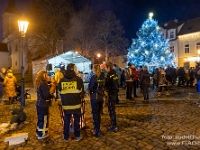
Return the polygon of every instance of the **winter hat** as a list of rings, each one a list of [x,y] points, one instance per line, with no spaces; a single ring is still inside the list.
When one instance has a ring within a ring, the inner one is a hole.
[[[129,66],[133,65],[129,62],[128,65]]]
[[[101,64],[100,67],[102,69],[106,68],[105,67],[105,64]]]

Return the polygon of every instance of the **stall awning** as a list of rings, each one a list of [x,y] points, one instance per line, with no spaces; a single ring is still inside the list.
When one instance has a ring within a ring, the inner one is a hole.
[[[70,62],[75,63],[88,62],[89,61],[90,63],[90,60],[77,53],[76,53],[73,51],[69,51],[65,53],[60,55],[59,56],[65,60]]]

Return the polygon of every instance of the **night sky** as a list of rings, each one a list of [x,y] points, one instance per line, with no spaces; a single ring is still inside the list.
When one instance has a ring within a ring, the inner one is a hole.
[[[136,32],[141,26],[143,22],[147,19],[149,11],[154,13],[154,17],[153,18],[158,21],[159,24],[167,21],[177,19],[180,21],[184,21],[190,19],[197,18],[195,17],[200,17],[200,0],[73,0],[77,5],[81,2],[83,3],[87,3],[87,1],[93,1],[93,5],[95,5],[94,7],[102,10],[113,10],[117,17],[121,22],[121,23],[124,27],[126,33],[125,36],[129,39],[127,40],[131,41],[131,39],[136,37]],[[18,9],[23,11],[23,10],[26,5],[30,0],[16,0],[16,5]],[[8,3],[8,0],[0,0],[0,12],[1,16],[6,7]],[[0,39],[2,36],[2,16],[0,19]]]

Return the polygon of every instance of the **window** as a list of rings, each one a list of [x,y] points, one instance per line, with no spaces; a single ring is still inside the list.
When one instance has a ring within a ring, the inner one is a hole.
[[[200,43],[197,43],[196,46],[196,50],[200,50]]]
[[[168,31],[168,38],[171,39],[175,39],[176,37],[176,29],[171,29],[169,30]]]
[[[170,48],[170,52],[173,53],[174,53],[174,46],[171,46]]]
[[[174,35],[174,31],[170,31],[170,37],[169,38],[171,39],[175,38]]]
[[[189,53],[189,44],[186,44],[185,47],[185,53]]]

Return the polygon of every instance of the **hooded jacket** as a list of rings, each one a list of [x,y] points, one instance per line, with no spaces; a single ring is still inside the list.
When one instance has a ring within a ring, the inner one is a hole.
[[[59,89],[62,102],[62,107],[67,113],[72,114],[80,114],[81,112],[81,99],[85,98],[84,97],[84,87],[83,82],[81,78],[77,76],[73,70],[67,70],[65,73],[65,74],[64,78],[61,79],[59,85],[58,84],[58,89]]]
[[[115,70],[113,69],[107,74],[106,79],[105,86],[105,90],[108,94],[109,95],[113,95],[114,93],[114,95],[118,93],[119,92],[118,81],[118,75],[117,75]]]
[[[7,73],[7,74],[4,80],[4,83],[3,83],[5,87],[5,93],[7,97],[14,97],[18,94],[16,94],[15,84],[17,81],[14,75],[12,74],[14,73]]]
[[[143,70],[143,72],[141,78],[141,84],[144,85],[148,85],[149,87],[150,83],[150,75],[148,71],[147,70]]]

